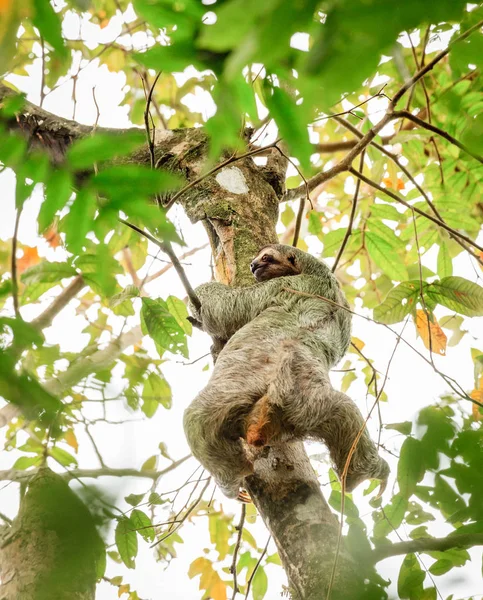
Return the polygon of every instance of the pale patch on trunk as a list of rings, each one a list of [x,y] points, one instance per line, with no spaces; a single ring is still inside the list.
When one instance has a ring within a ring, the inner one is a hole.
[[[217,174],[215,178],[219,185],[228,191],[235,194],[244,194],[249,192],[249,189],[246,183],[245,177],[240,169],[236,167],[231,167],[222,170]]]

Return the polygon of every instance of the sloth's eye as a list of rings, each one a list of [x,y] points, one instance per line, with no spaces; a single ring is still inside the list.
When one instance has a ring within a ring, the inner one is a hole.
[[[270,259],[269,255],[266,255],[266,254],[262,256],[261,261],[264,262],[268,262]]]

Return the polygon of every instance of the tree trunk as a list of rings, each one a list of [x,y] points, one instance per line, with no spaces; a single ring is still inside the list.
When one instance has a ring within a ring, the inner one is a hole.
[[[277,546],[294,599],[321,600],[326,599],[338,535],[338,523],[321,493],[316,475],[301,443],[292,443],[260,452],[255,461],[255,474],[247,479],[247,488]],[[284,190],[285,161],[274,149],[265,166],[259,168],[250,157],[234,162],[186,191],[179,200],[192,222],[202,221],[209,236],[218,280],[233,285],[248,285],[254,283],[249,268],[250,261],[262,246],[277,241],[275,228],[278,217],[278,206]],[[205,161],[207,138],[202,128],[160,132],[155,141],[156,162],[160,167],[183,173],[189,183],[201,175]],[[33,144],[42,146],[49,152],[53,162],[59,163],[70,142],[89,133],[88,128],[53,116],[28,103],[9,127],[22,130]],[[354,560],[342,546],[331,599],[357,597],[363,575],[356,568]],[[138,164],[150,164],[149,152],[145,149],[127,159]],[[0,85],[0,97],[11,92]],[[42,135],[31,138],[41,127]]]

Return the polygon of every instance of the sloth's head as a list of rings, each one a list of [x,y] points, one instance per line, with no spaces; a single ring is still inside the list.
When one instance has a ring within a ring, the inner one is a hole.
[[[263,247],[251,263],[250,267],[255,279],[259,282],[266,281],[275,278],[284,276],[297,275],[302,272],[298,263],[296,253],[292,247],[279,244],[274,244]]]

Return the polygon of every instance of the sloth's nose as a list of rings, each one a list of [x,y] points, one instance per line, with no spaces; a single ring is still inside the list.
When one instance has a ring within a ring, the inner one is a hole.
[[[251,272],[253,273],[256,269],[258,265],[259,264],[255,261],[253,261],[250,265]]]

